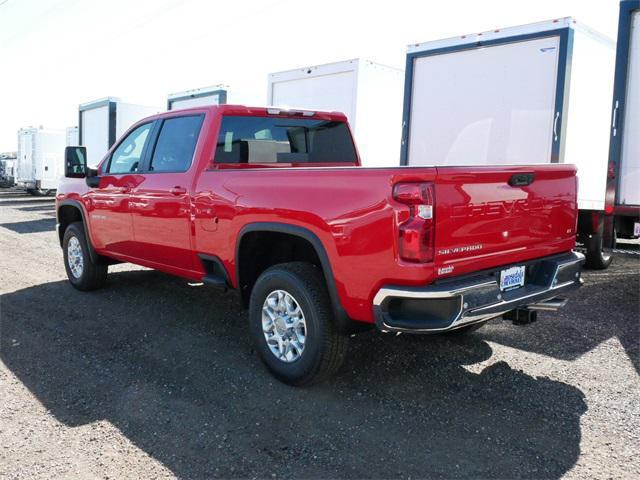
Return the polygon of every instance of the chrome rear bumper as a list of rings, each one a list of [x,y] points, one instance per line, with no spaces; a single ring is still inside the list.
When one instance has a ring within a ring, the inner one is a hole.
[[[577,251],[518,264],[526,266],[526,279],[525,286],[509,291],[501,292],[499,286],[500,271],[509,265],[481,274],[443,281],[423,287],[410,287],[390,286],[381,288],[374,298],[373,305],[376,324],[381,331],[389,332],[432,333],[453,330],[469,324],[481,322],[501,315],[516,308],[529,308],[537,310],[556,310],[564,305],[564,299],[555,299],[560,295],[580,287],[583,283],[580,275],[585,256]]]

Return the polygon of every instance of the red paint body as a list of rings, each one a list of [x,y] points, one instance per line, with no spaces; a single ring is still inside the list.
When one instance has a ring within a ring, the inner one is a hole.
[[[90,238],[97,252],[117,259],[143,265],[194,280],[201,280],[205,273],[197,255],[201,253],[220,257],[232,284],[236,286],[236,251],[238,234],[243,227],[254,222],[274,222],[305,227],[320,239],[329,258],[340,300],[350,319],[373,323],[372,298],[383,285],[426,285],[442,277],[460,275],[568,251],[574,247],[577,212],[575,167],[568,165],[539,165],[528,167],[406,167],[367,169],[354,164],[275,164],[259,166],[246,164],[215,165],[214,152],[222,115],[267,116],[265,109],[224,105],[169,112],[151,118],[169,117],[187,113],[204,113],[205,117],[192,164],[187,173],[148,173],[101,176],[99,188],[88,188],[84,179],[65,179],[58,189],[57,202],[74,198],[83,206]],[[393,186],[400,182],[432,182],[434,186],[434,260],[428,263],[407,262],[400,259],[398,252],[399,226],[409,217],[409,207],[393,199]],[[507,182],[514,173],[535,173],[534,183],[524,187],[511,187]],[[313,117],[347,122],[343,114],[318,113]]]

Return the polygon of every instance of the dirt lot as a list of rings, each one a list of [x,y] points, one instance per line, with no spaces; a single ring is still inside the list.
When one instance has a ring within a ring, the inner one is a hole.
[[[559,314],[543,314],[536,323],[520,327],[498,319],[468,338],[384,335],[373,331],[353,338],[347,363],[333,382],[305,389],[287,387],[270,378],[251,350],[246,333],[247,316],[232,297],[172,277],[128,265],[112,266],[108,288],[92,293],[81,293],[68,286],[56,237],[53,201],[3,192],[0,201],[0,477],[13,478],[295,477],[380,478],[400,477],[495,478],[640,478],[639,256],[618,255],[609,271],[586,273],[586,285],[572,297],[570,306]]]

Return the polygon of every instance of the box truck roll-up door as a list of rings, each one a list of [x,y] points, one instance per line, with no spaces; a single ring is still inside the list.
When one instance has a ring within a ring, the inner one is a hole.
[[[556,115],[556,98],[561,42],[558,35],[447,52],[442,52],[416,57],[413,61],[413,75],[411,85],[410,114],[407,165],[450,165],[531,164],[550,163],[554,147],[554,122]]]
[[[620,178],[620,189],[619,193],[620,203],[624,205],[640,205],[640,68],[640,11],[636,10],[632,15],[629,49],[629,60],[627,74],[626,97],[622,143]]]

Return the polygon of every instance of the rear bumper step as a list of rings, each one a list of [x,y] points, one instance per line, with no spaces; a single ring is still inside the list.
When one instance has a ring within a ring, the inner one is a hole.
[[[584,257],[581,253],[571,252],[526,263],[526,281],[525,286],[509,291],[501,292],[499,286],[500,271],[509,267],[504,266],[490,273],[458,279],[453,279],[422,287],[385,286],[378,291],[373,302],[374,313],[377,327],[384,332],[433,333],[451,330],[497,317],[511,310],[519,308],[554,311],[565,305],[567,301],[559,296],[580,287],[583,283],[580,275]]]

